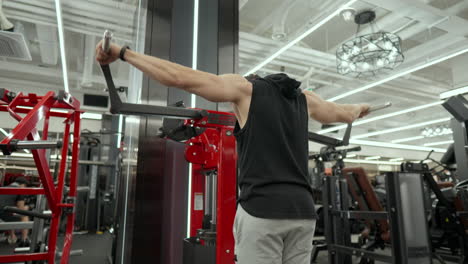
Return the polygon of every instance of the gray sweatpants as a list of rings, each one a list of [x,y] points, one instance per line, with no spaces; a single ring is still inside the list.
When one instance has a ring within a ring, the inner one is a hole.
[[[289,220],[267,219],[254,217],[249,214],[239,205],[237,211],[234,224],[235,252],[238,264],[310,264],[313,237],[315,229],[315,220]]]

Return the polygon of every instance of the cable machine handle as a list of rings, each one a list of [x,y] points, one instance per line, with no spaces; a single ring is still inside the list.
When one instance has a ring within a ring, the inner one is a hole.
[[[105,30],[103,37],[102,48],[104,52],[108,53],[110,49],[110,46],[112,38],[112,34],[109,30]]]

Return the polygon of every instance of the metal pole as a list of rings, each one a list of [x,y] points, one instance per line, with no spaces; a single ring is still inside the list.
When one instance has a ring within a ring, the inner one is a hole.
[[[335,243],[333,233],[333,222],[332,224],[333,215],[331,215],[331,210],[333,209],[333,205],[331,202],[330,196],[333,195],[331,181],[331,177],[325,176],[323,179],[324,183],[323,188],[323,204],[324,226],[325,235],[327,246],[328,244],[329,262],[331,264],[335,264],[335,254],[331,248]]]
[[[19,141],[14,144],[15,148],[19,150],[26,149],[45,149],[60,148],[62,145],[62,141],[61,141],[42,140],[44,141]]]
[[[206,174],[205,187],[205,216],[209,215],[211,218],[213,215],[212,201],[213,199],[212,195],[213,193],[213,177],[212,173],[208,173]]]
[[[30,253],[34,253],[36,249],[36,245],[40,242],[46,243],[43,236],[44,220],[44,219],[39,218],[35,218],[33,222],[33,227],[31,233]],[[44,199],[44,195],[38,195],[36,199],[36,206],[35,210],[39,212],[43,212],[45,207]],[[30,261],[28,261],[28,264],[29,264],[33,263]]]
[[[456,159],[457,167],[457,174],[460,181],[468,179],[468,155],[466,146],[468,146],[468,136],[465,122],[460,122],[455,119],[451,119],[451,125],[453,132],[453,138],[455,143],[454,146],[454,150]]]
[[[343,232],[343,228],[341,218],[336,215],[335,212],[342,209],[341,197],[340,193],[339,178],[336,176],[329,176],[331,180],[330,187],[330,193],[329,197],[330,197],[331,209],[330,213],[331,215],[331,221],[333,232],[332,234],[333,238],[333,244],[338,245],[343,245],[344,243]],[[335,250],[335,256],[334,261],[336,262],[331,262],[331,264],[344,264],[344,259],[345,255],[341,252]]]
[[[216,230],[217,216],[217,173],[216,171],[211,174],[212,180],[212,213],[211,226],[212,230]]]
[[[406,252],[406,242],[404,239],[404,224],[402,219],[400,216],[401,212],[398,211],[399,206],[398,197],[400,196],[400,192],[398,176],[396,173],[386,173],[387,208],[389,215],[390,228],[391,234],[391,243],[393,260],[393,264],[407,264],[407,258],[405,258]]]
[[[345,178],[344,177],[339,180],[340,189],[339,189],[341,201],[341,210],[345,211],[349,211],[349,195],[348,186]],[[342,217],[341,220],[341,229],[340,227],[341,234],[338,235],[342,238],[342,241],[343,245],[347,246],[351,246],[351,239],[350,228],[349,219],[346,217]],[[344,255],[343,258],[344,263],[352,263],[352,260],[350,255]]]

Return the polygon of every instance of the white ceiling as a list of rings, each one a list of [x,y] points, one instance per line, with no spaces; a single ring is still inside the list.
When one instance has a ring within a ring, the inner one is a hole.
[[[106,94],[103,77],[97,64],[94,59],[95,46],[102,36],[105,29],[110,29],[114,34],[114,42],[131,44],[134,33],[134,22],[137,9],[138,0],[113,1],[109,0],[61,0],[65,39],[65,47],[70,89],[75,96],[83,93]],[[0,64],[0,77],[3,86],[20,86],[25,87],[29,86],[42,88],[50,90],[58,90],[63,89],[63,80],[55,4],[55,0],[17,0],[13,1],[4,1],[4,11],[9,20],[23,29],[33,58],[33,62],[24,62],[6,59]],[[115,80],[117,86],[128,86],[129,65],[122,63],[116,63],[113,67],[114,75],[119,76]]]
[[[369,0],[356,2],[350,6],[358,10],[371,9],[377,12],[377,26],[382,30],[397,33],[403,40],[405,62],[389,76],[414,68],[468,47],[468,0]],[[111,29],[119,42],[129,44],[135,35],[135,21],[138,15],[138,0],[115,1],[109,0],[61,0],[65,32],[66,54],[71,92],[78,97],[84,93],[106,94],[102,75],[93,57],[94,47],[105,29]],[[322,21],[348,1],[342,0],[240,0],[239,67],[241,75],[254,67],[299,35]],[[3,87],[19,91],[64,89],[54,0],[5,0],[4,11],[9,19],[23,29],[33,57],[32,63],[3,59],[0,64],[0,81]],[[280,71],[283,67],[287,73],[303,82],[303,88],[312,89],[324,98],[328,99],[387,78],[383,75],[373,79],[357,79],[337,74],[335,64],[335,51],[341,43],[355,36],[357,26],[351,22],[346,22],[339,16],[335,16],[297,44],[269,63],[258,72],[263,75]],[[439,101],[438,96],[441,92],[468,84],[467,63],[468,55],[457,56],[338,100],[337,103],[353,103],[364,102],[375,104],[392,101],[392,107],[373,114],[369,118]],[[424,109],[356,126],[353,132],[355,136],[370,132],[401,127],[450,116],[440,105]],[[421,127],[361,139],[382,142],[419,135]],[[129,70],[127,63],[112,64],[117,85],[128,86]],[[394,157],[401,154],[407,156],[424,155],[424,151],[405,151],[392,149],[380,156]],[[421,146],[428,142],[449,140],[451,135],[434,138],[417,140],[403,143],[408,145]],[[376,152],[383,152],[382,148],[365,147],[364,152],[370,155]],[[281,41],[272,39],[272,33],[285,33],[285,39]],[[320,132],[321,126],[315,122],[310,122],[310,130]],[[369,28],[363,26],[361,33],[369,33]],[[337,134],[329,134],[340,138],[342,130]],[[447,145],[436,146],[445,149]]]
[[[105,83],[100,68],[94,59],[95,46],[102,37],[104,31],[109,28],[114,34],[114,42],[131,45],[135,35],[139,1],[135,0],[114,1],[110,0],[61,0],[61,5],[64,30],[65,47],[70,93],[81,101],[84,94],[107,95]],[[5,58],[0,58],[0,87],[17,92],[26,92],[42,94],[46,91],[53,90],[58,91],[64,89],[62,59],[60,49],[55,0],[5,0],[3,4],[3,10],[8,19],[15,25],[15,31],[23,33],[25,37],[33,59],[27,62]],[[129,86],[129,66],[125,63],[113,63],[112,69],[116,86]],[[83,120],[83,126],[96,131],[101,129],[101,122],[97,120]],[[108,109],[93,107],[82,107],[89,112],[107,112]],[[12,128],[15,122],[2,122],[2,128]],[[1,121],[6,119],[0,116]]]
[[[402,45],[405,57],[405,62],[388,75],[370,79],[354,78],[338,74],[336,70],[335,51],[342,43],[356,36],[357,25],[352,22],[347,22],[339,15],[331,18],[296,45],[289,49],[257,71],[261,76],[283,70],[291,76],[303,82],[302,88],[311,89],[326,99],[335,99],[335,97],[368,85],[373,87],[334,101],[338,103],[362,103],[379,104],[389,101],[393,103],[392,107],[373,114],[370,118],[439,101],[439,93],[455,88],[468,85],[468,55],[468,0],[367,0],[355,2],[350,6],[358,11],[370,9],[377,13],[376,25],[381,30],[396,33],[402,38]],[[343,5],[350,1],[344,0],[245,0],[240,2],[240,72],[245,73],[258,65],[288,43],[309,29],[320,23]],[[354,128],[353,137],[371,132],[399,128],[451,117],[440,105],[360,125]],[[423,127],[429,127],[450,123],[445,121],[438,123],[359,139],[369,141],[388,142],[398,139],[419,136]],[[426,151],[413,151],[393,150],[364,146],[364,151],[370,154],[388,157],[399,155],[416,158],[423,157]],[[401,143],[413,146],[421,146],[430,142],[451,140],[451,134],[434,138],[428,138]],[[320,124],[310,121],[310,130],[322,132]],[[272,35],[281,32],[287,36],[284,40],[273,40]],[[389,77],[405,71],[413,71],[408,74],[382,82]],[[443,58],[461,50],[467,52],[449,59]],[[361,27],[359,34],[371,33],[370,27]],[[325,133],[333,136],[342,137],[343,129],[338,133]],[[422,67],[437,59],[441,61],[430,66]],[[445,149],[449,144],[443,144],[433,148]],[[419,66],[420,70],[412,70]]]

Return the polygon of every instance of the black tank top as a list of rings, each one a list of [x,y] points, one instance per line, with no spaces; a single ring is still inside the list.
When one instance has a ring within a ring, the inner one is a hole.
[[[274,219],[314,219],[316,216],[308,172],[308,113],[305,95],[301,93],[297,93],[300,83],[283,74],[275,74],[252,81],[253,87],[251,102],[247,121],[241,130],[237,122],[234,133],[237,139],[238,159],[238,182],[240,189],[239,202],[246,212],[255,217]]]

